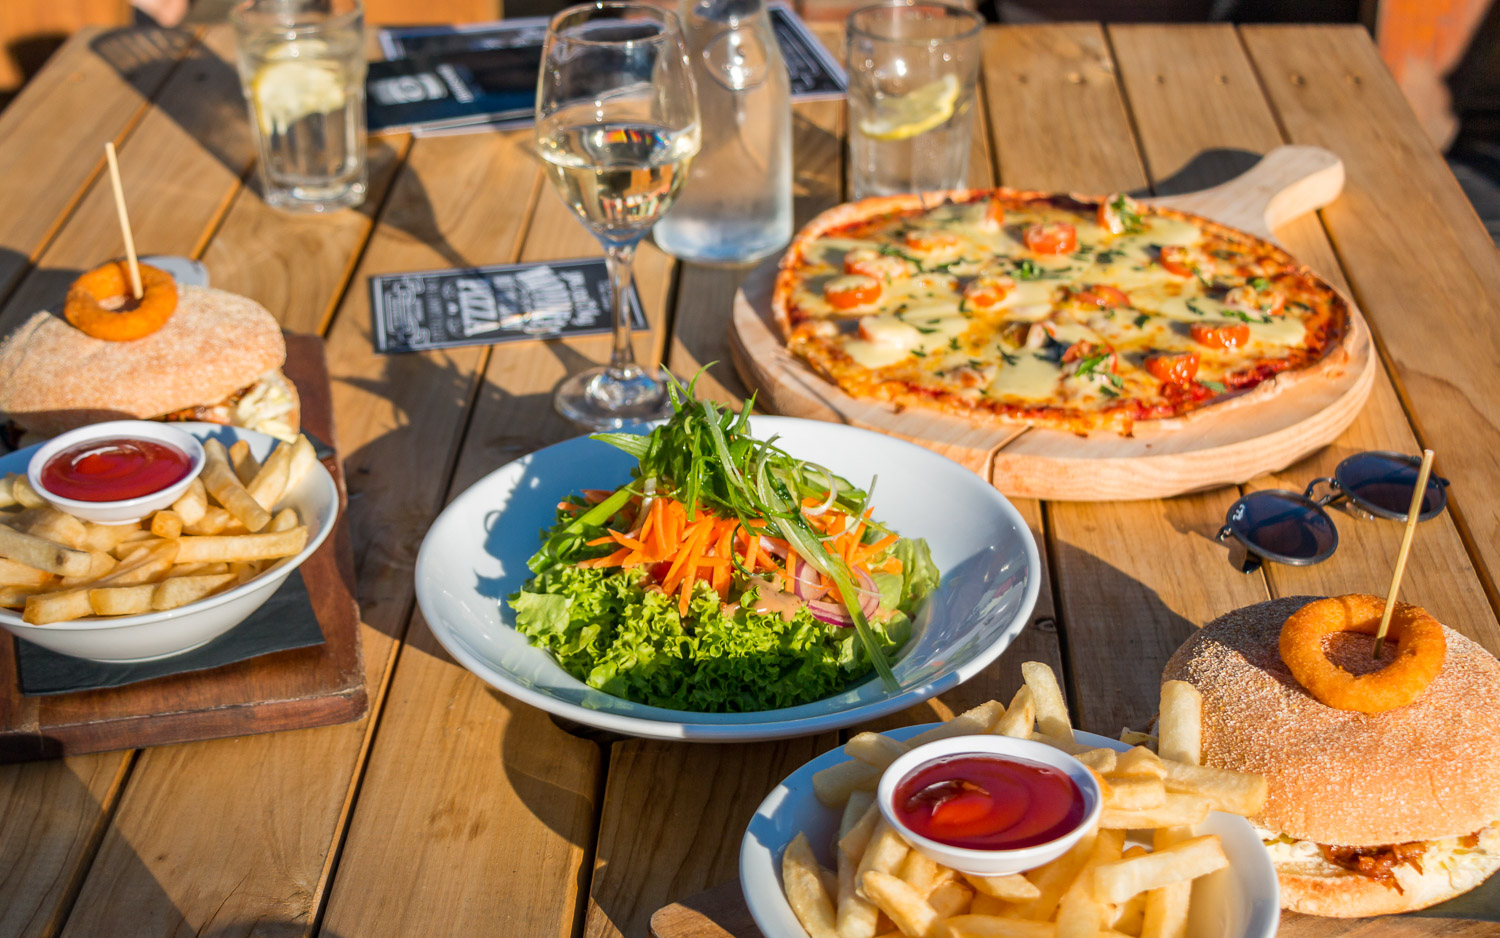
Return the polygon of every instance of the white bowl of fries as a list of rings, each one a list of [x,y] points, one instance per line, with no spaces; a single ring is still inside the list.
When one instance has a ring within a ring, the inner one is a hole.
[[[897,934],[913,938],[1003,936],[1097,938],[1102,934],[1145,936],[1181,934],[1191,938],[1272,938],[1280,920],[1277,876],[1257,832],[1242,815],[1257,812],[1265,800],[1264,778],[1198,766],[1202,700],[1193,710],[1164,694],[1158,752],[1072,729],[1050,668],[1027,662],[1026,683],[1008,708],[993,700],[943,723],[898,728],[885,734],[863,733],[798,769],[769,794],[750,821],[740,849],[740,880],[751,914],[763,934],[787,938]],[[913,849],[880,814],[873,790],[886,769],[908,751],[936,740],[993,734],[1030,738],[1067,751],[1097,774],[1105,800],[1098,826],[1057,859],[1019,875],[983,876],[958,873]]]
[[[185,653],[214,639],[248,618],[323,541],[331,530],[338,510],[337,487],[305,436],[290,444],[245,428],[187,422],[176,425],[203,443],[206,457],[201,472],[171,505],[132,524],[94,524],[58,510],[31,487],[25,473],[36,446],[0,457],[0,625],[19,637],[58,653],[103,662],[146,661]]]

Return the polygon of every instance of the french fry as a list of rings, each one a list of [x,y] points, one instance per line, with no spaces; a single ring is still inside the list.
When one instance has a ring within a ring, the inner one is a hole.
[[[1137,746],[1119,755],[1113,774],[1121,776],[1137,776],[1161,779],[1165,777],[1165,770],[1162,760],[1157,754],[1142,746]]]
[[[167,578],[155,585],[150,604],[152,609],[156,611],[170,610],[207,597],[237,582],[235,574],[225,573],[224,574],[178,577]]]
[[[52,579],[52,574],[40,569],[8,559],[0,559],[0,587],[21,587],[33,589],[39,589],[46,585]]]
[[[41,538],[19,532],[5,526],[0,526],[0,557],[31,567],[63,576],[81,575],[90,569],[91,559],[87,552],[78,550]]]
[[[904,840],[883,818],[879,818],[872,833],[867,846],[860,859],[855,878],[857,889],[861,889],[867,873],[873,871],[885,874],[894,874],[910,851]],[[873,897],[862,892],[863,897],[873,901]]]
[[[274,515],[265,531],[273,533],[288,530],[301,524],[300,517],[295,509],[289,507],[281,510]]]
[[[995,734],[1024,739],[1029,738],[1034,729],[1036,713],[1034,699],[1031,689],[1024,685],[1017,691],[1004,715],[996,723],[993,730]]]
[[[1075,740],[1065,700],[1055,674],[1049,666],[1040,662],[1024,662],[1022,666],[1022,672],[1026,685],[1031,688],[1036,709],[1036,720],[1038,728],[1044,734],[1070,742]]]
[[[1011,903],[977,891],[971,904],[969,915],[981,915],[1000,916],[1007,915],[1013,907]]]
[[[1168,792],[1197,796],[1207,801],[1211,809],[1248,817],[1260,813],[1268,796],[1268,785],[1263,774],[1242,773],[1203,766],[1188,765],[1180,762],[1166,761],[1163,765],[1165,775],[1164,782]]]
[[[141,548],[126,558],[106,575],[95,581],[96,587],[137,585],[157,581],[171,568],[178,553],[176,540],[159,540]]]
[[[7,474],[0,477],[0,509],[6,508],[19,504],[14,496],[13,491],[14,479],[19,477],[13,474]]]
[[[831,902],[836,895],[838,887],[838,877],[836,871],[820,867],[818,873],[822,885],[825,892],[830,898]]]
[[[1111,930],[1130,935],[1139,935],[1142,930],[1148,893],[1142,893],[1125,902],[1114,907],[1113,912],[1106,924]],[[1130,856],[1130,851],[1126,850],[1126,856]]]
[[[1101,830],[1089,855],[1068,887],[1059,903],[1057,915],[1057,938],[1098,938],[1098,932],[1104,924],[1106,910],[1102,900],[1096,898],[1092,887],[1097,870],[1120,859],[1124,841],[1124,831]]]
[[[872,938],[876,933],[879,916],[879,910],[875,905],[858,894],[855,876],[859,859],[840,850],[838,854],[838,887],[836,903],[836,931],[839,938]]]
[[[260,574],[262,568],[260,561],[247,561],[243,562],[235,562],[227,564],[229,572],[235,575],[240,583],[248,582]]]
[[[86,535],[81,549],[110,552],[122,542],[143,533],[139,526],[134,524],[109,525],[86,523]]]
[[[208,493],[236,518],[251,532],[258,532],[271,521],[270,511],[253,497],[235,474],[225,447],[216,440],[208,440],[203,444],[206,458],[201,476]]]
[[[211,563],[176,564],[167,572],[167,577],[179,577],[220,574],[230,572],[228,563],[223,562]]]
[[[153,535],[160,538],[175,538],[181,536],[184,526],[181,516],[169,509],[156,512],[152,517],[150,529]]]
[[[1206,799],[1193,795],[1168,792],[1161,806],[1139,810],[1117,810],[1106,807],[1100,814],[1100,827],[1107,829],[1147,829],[1167,826],[1194,825],[1205,820],[1211,807]]]
[[[1192,888],[1192,882],[1188,881],[1159,887],[1137,896],[1132,902],[1144,896],[1140,932],[1141,938],[1186,938]],[[1153,838],[1153,850],[1163,850],[1191,838],[1191,829],[1186,827],[1168,827],[1155,830]]]
[[[0,587],[0,608],[23,608],[30,597],[37,594],[39,590],[23,587],[10,587]]]
[[[1143,856],[1149,854],[1150,850],[1142,845],[1136,844],[1126,848],[1122,856],[1127,859],[1137,856]]]
[[[152,596],[156,588],[152,583],[132,586],[96,588],[86,591],[93,615],[105,616],[138,615],[152,611]]]
[[[1053,938],[1057,933],[1056,923],[1033,921],[995,915],[970,913],[946,919],[943,924],[952,938]],[[981,897],[975,897],[974,905],[979,906]]]
[[[1092,749],[1077,754],[1076,758],[1095,772],[1102,775],[1111,773],[1115,770],[1117,763],[1117,755],[1113,750],[1105,749]]]
[[[1191,765],[1199,765],[1201,761],[1202,733],[1202,697],[1196,687],[1185,681],[1175,680],[1162,683],[1158,729],[1158,751],[1162,758]]]
[[[247,486],[253,481],[260,468],[260,464],[252,454],[248,440],[241,439],[234,442],[228,449],[229,460],[237,477],[243,486]]]
[[[978,892],[992,897],[1009,901],[1026,901],[1040,897],[1040,890],[1022,875],[1018,874],[999,876],[984,876],[973,874],[962,874],[964,879],[970,883]]]
[[[939,867],[937,863],[918,851],[911,850],[906,855],[899,868],[898,877],[915,891],[918,895],[927,896],[937,884]]]
[[[811,938],[837,938],[836,921],[833,905],[821,881],[819,867],[805,835],[799,833],[787,847],[782,860],[782,874],[789,905]]]
[[[850,757],[882,770],[908,751],[911,747],[881,734],[870,732],[862,732],[850,739],[843,748],[845,753]]]
[[[1156,751],[1158,740],[1157,736],[1149,733],[1134,731],[1126,727],[1121,732],[1118,737],[1120,741],[1133,747],[1140,746]]]
[[[1105,778],[1110,786],[1109,796],[1105,801],[1105,810],[1132,811],[1159,808],[1166,803],[1166,789],[1162,779],[1137,776],[1120,776],[1112,773]]]
[[[863,788],[873,789],[882,771],[856,759],[835,764],[814,774],[813,783],[815,793],[819,801],[828,807],[839,807],[846,801],[852,791]]]
[[[1227,866],[1228,861],[1217,835],[1207,835],[1186,840],[1144,856],[1102,864],[1094,871],[1093,894],[1098,901],[1112,904],[1126,901],[1136,894],[1176,883],[1187,882]]]
[[[906,741],[907,748],[913,748],[935,741],[965,735],[979,735],[987,733],[1005,711],[1000,701],[990,700],[963,713],[944,723],[923,732]]]
[[[118,565],[118,561],[105,551],[89,551],[91,562],[90,569],[83,575],[76,577],[63,577],[58,585],[63,588],[69,588],[91,584],[114,570]]]
[[[920,895],[907,884],[895,876],[876,870],[871,870],[860,876],[860,883],[868,898],[886,914],[903,934],[915,938],[942,938],[941,921],[935,909]]]
[[[1038,889],[1038,897],[1019,904],[1016,910],[1017,917],[1037,921],[1047,921],[1051,919],[1064,893],[1073,882],[1093,852],[1101,832],[1095,828],[1089,830],[1063,855],[1035,870],[1030,871],[1027,877]]]
[[[288,468],[288,477],[283,492],[293,490],[317,462],[316,452],[312,444],[305,434],[299,434],[298,438],[292,445],[293,449]]]
[[[1077,756],[1092,751],[1097,748],[1089,744],[1068,740],[1061,739],[1039,732],[1035,732],[1030,736],[1033,740],[1045,743],[1071,755]]]
[[[306,526],[299,526],[288,531],[237,536],[185,536],[176,540],[179,547],[177,561],[181,563],[208,562],[233,562],[281,558],[298,553],[306,544],[308,533]]]
[[[76,549],[86,549],[87,529],[85,523],[73,516],[48,506],[36,509],[25,527],[26,533]]]
[[[836,846],[857,826],[862,822],[874,804],[874,794],[866,791],[856,791],[851,793],[843,808],[839,828],[834,841]]]
[[[839,840],[838,845],[839,851],[857,861],[864,855],[881,815],[872,798],[872,802],[859,819]],[[852,793],[849,801],[853,801]]]
[[[24,622],[34,625],[43,625],[55,622],[72,620],[91,615],[93,611],[86,588],[31,595],[26,600],[22,617]]]
[[[936,885],[927,896],[927,900],[939,917],[944,918],[966,913],[976,892],[964,884],[955,880],[950,880]]]
[[[294,452],[294,445],[281,443],[265,461],[257,474],[250,484],[246,486],[251,496],[265,509],[269,510],[280,500],[288,485],[290,466]]]
[[[138,553],[143,549],[162,543],[165,539],[157,538],[148,531],[138,530],[133,536],[119,542],[108,552],[118,560],[124,560]]]
[[[11,495],[15,502],[19,504],[24,508],[43,508],[50,507],[48,502],[33,488],[25,475],[12,475]]]
[[[240,526],[238,520],[226,509],[219,506],[208,505],[196,521],[189,522],[184,518],[183,534],[194,536],[209,536],[223,534],[229,531],[232,526]]]
[[[201,478],[195,478],[182,495],[172,504],[171,509],[181,517],[185,525],[193,525],[198,523],[203,516],[208,506],[205,487]]]

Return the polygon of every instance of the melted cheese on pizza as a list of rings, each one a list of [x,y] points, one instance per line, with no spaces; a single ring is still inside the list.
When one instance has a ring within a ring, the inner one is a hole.
[[[931,209],[881,214],[845,224],[789,253],[779,299],[785,308],[791,348],[857,395],[1083,430],[1107,425],[1126,432],[1134,420],[1175,415],[1254,386],[1274,374],[1314,363],[1343,334],[1348,310],[1332,291],[1276,248],[1216,225],[1146,209],[1118,195],[1101,204],[1056,197],[1008,195],[1003,191]]]

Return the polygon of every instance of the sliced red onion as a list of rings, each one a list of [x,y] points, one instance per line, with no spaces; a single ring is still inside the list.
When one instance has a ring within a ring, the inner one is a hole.
[[[822,601],[815,600],[804,603],[814,617],[823,622],[838,627],[853,627],[853,619],[843,605]]]

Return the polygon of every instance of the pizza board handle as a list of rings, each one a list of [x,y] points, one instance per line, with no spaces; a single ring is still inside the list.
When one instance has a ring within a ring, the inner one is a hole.
[[[1197,192],[1146,201],[1205,217],[1272,241],[1274,229],[1300,216],[1326,206],[1337,198],[1344,184],[1345,173],[1342,161],[1331,151],[1315,146],[1287,145],[1272,150],[1247,172],[1221,185]]]

